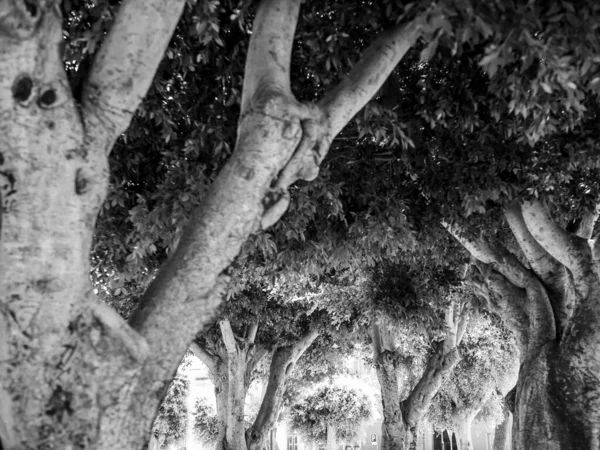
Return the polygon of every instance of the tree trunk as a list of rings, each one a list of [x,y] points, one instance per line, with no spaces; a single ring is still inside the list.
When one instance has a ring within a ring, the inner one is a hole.
[[[291,347],[285,347],[277,349],[274,353],[271,361],[269,377],[266,391],[256,418],[252,426],[246,430],[246,442],[248,450],[262,450],[269,432],[273,428],[283,402],[283,397],[285,390],[285,380],[288,367],[291,362]]]
[[[380,353],[375,363],[376,371],[380,385],[383,410],[383,419],[381,433],[381,450],[395,450],[404,448],[404,442],[407,431],[402,415],[398,387],[397,368],[395,362],[395,355],[391,352],[385,351]]]
[[[289,199],[288,187],[298,179],[313,180],[332,140],[358,110],[368,102],[423,30],[422,21],[396,27],[376,40],[350,74],[316,106],[298,103],[291,93],[289,75],[291,53],[300,1],[263,1],[258,9],[249,50],[242,96],[242,112],[235,151],[188,222],[178,247],[154,280],[128,323],[95,298],[89,279],[89,253],[97,214],[106,195],[108,180],[108,155],[116,139],[123,133],[149,87],[185,4],[184,0],[123,0],[110,31],[98,49],[77,105],[64,72],[61,51],[63,36],[59,1],[14,0],[2,3],[0,17],[0,148],[2,215],[0,239],[0,449],[87,448],[96,450],[137,449],[147,446],[150,430],[164,391],[194,336],[213,318],[227,279],[225,272],[250,234],[273,224],[285,212]],[[234,383],[231,394],[240,402],[241,388]]]
[[[268,385],[257,416],[253,424],[246,432],[246,443],[249,450],[262,450],[264,446],[270,430],[274,428],[282,406],[286,379],[299,359],[310,346],[318,336],[319,332],[315,330],[309,330],[293,345],[282,347],[278,347],[273,354],[270,366]]]
[[[456,437],[457,446],[457,450],[473,450],[472,436],[471,431],[472,424],[474,417],[472,414],[460,414],[453,420],[454,428],[454,434]],[[450,440],[453,437],[449,434]]]
[[[493,450],[511,450],[511,429],[512,415],[509,410],[506,403],[503,408],[503,412],[504,418],[503,422],[497,425],[495,430],[493,446]]]
[[[550,398],[552,394],[548,392],[548,354],[552,347],[551,343],[538,354],[540,355],[525,362],[517,386],[515,404],[515,414],[513,426],[513,450],[543,449],[547,450],[576,449],[570,445],[566,447],[561,446],[560,439],[561,434],[566,433],[570,434],[565,428],[565,424],[561,423],[550,403]]]
[[[213,379],[216,405],[216,412],[218,420],[218,426],[217,449],[222,450],[223,446],[222,442],[225,440],[225,433],[227,426],[228,408],[227,410],[228,389],[229,387],[227,371],[227,364],[219,361],[216,366],[214,373],[211,370],[211,378]]]
[[[404,443],[406,432],[406,428],[400,406],[400,398],[398,385],[397,360],[396,355],[391,351],[385,349],[387,343],[382,340],[386,337],[381,335],[379,326],[373,319],[372,328],[372,335],[375,366],[380,386],[383,411],[383,419],[381,433],[381,441],[380,446],[381,450],[392,450],[404,448]]]
[[[334,424],[331,423],[327,425],[327,450],[338,450],[337,445],[336,428]]]
[[[449,375],[460,360],[460,356],[456,347],[461,338],[467,316],[454,317],[454,313],[449,310],[446,317],[448,324],[445,341],[437,343],[436,351],[429,360],[426,368],[421,378],[405,400],[401,402],[399,397],[397,367],[397,355],[388,349],[394,347],[387,333],[381,333],[378,325],[373,319],[372,326],[372,336],[376,371],[380,384],[384,417],[382,427],[381,448],[398,450],[409,449],[416,449],[417,433],[419,423],[426,413],[434,396],[438,391],[444,379]]]

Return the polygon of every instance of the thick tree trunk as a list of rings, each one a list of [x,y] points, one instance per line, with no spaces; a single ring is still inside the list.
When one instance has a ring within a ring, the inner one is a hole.
[[[572,446],[562,447],[560,441],[560,435],[568,431],[557,416],[551,405],[548,378],[548,354],[552,348],[551,343],[542,350],[538,356],[526,361],[522,369],[516,392],[515,407],[515,414],[513,426],[513,450],[545,449],[549,450],[574,449]]]
[[[269,432],[274,426],[283,402],[283,397],[285,390],[285,380],[288,368],[292,362],[292,351],[291,347],[276,348],[271,361],[269,379],[266,391],[256,418],[252,426],[246,432],[246,442],[248,450],[262,450],[265,444]]]

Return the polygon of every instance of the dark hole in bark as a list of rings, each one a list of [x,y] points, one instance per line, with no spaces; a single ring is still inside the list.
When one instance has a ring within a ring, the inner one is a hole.
[[[31,78],[26,75],[22,75],[16,80],[12,88],[13,98],[19,102],[24,103],[30,98],[33,86],[33,82]]]
[[[53,89],[48,89],[42,93],[38,100],[38,105],[43,108],[46,107],[50,106],[55,102],[57,98],[56,91]]]
[[[82,169],[80,168],[81,169],[77,169],[76,173],[75,184],[75,191],[77,195],[81,195],[85,193],[87,189],[86,189],[88,185],[88,180],[84,175]]]
[[[31,0],[24,0],[24,5],[26,9],[33,18],[37,17],[38,11],[38,7],[35,1]]]
[[[51,397],[47,404],[46,413],[51,416],[58,416],[59,422],[62,422],[65,413],[72,416],[73,410],[72,405],[73,397],[73,393],[63,390],[62,386],[58,385],[53,392]]]

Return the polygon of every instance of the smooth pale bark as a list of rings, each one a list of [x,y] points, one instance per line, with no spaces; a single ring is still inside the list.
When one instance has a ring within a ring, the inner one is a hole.
[[[507,212],[507,219],[530,264],[531,270],[517,278],[511,275],[524,269],[511,258],[502,257],[506,251],[490,251],[490,244],[472,239],[465,247],[477,258],[488,289],[487,297],[489,305],[502,316],[521,338],[521,369],[516,391],[513,433],[513,449],[518,450],[533,450],[550,449],[573,450],[578,449],[597,450],[600,446],[600,377],[600,273],[595,240],[585,240],[590,228],[589,220],[584,221],[584,227],[575,235],[569,234],[556,225],[543,205],[537,202],[525,202],[516,212],[513,205]],[[515,286],[527,300],[515,301]],[[460,235],[455,233],[460,242],[465,244]],[[556,262],[562,266],[556,271]]]
[[[334,424],[331,423],[327,425],[327,450],[337,450],[337,445],[336,428]]]
[[[300,0],[264,1],[258,9],[246,65],[241,114],[235,152],[216,179],[199,208],[193,212],[175,253],[160,270],[127,325],[114,311],[96,301],[89,279],[89,254],[96,216],[106,196],[108,179],[108,155],[116,139],[124,131],[152,80],[185,4],[184,0],[124,0],[112,27],[83,80],[81,106],[77,107],[67,80],[59,50],[63,40],[58,1],[15,0],[3,3],[0,23],[0,139],[3,216],[0,243],[0,437],[3,448],[35,449],[44,444],[55,448],[138,449],[147,445],[152,423],[166,387],[194,336],[212,321],[227,281],[226,271],[249,235],[276,222],[289,204],[288,186],[299,179],[313,180],[333,138],[378,89],[427,24],[420,19],[378,39],[337,90],[332,91],[319,106],[298,103],[289,90],[289,63]]]
[[[269,379],[263,399],[256,418],[252,426],[246,430],[246,443],[248,450],[262,450],[266,442],[269,432],[274,428],[282,407],[286,379],[299,359],[316,339],[320,333],[316,330],[309,330],[293,345],[283,347],[279,347],[274,351],[270,366]]]

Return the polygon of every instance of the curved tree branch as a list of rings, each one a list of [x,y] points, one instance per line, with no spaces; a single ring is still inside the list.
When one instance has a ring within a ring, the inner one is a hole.
[[[445,378],[450,374],[461,359],[460,355],[456,347],[449,352],[444,352],[444,344],[439,342],[435,352],[430,358],[423,374],[421,378],[406,400],[402,402],[402,407],[404,416],[409,428],[415,427],[428,410],[433,398],[439,390]]]
[[[119,9],[118,14],[101,48],[95,56],[90,73],[83,86],[82,99],[82,113],[88,132],[103,135],[107,153],[111,150],[115,140],[128,126],[134,113],[150,86],[157,68],[163,56],[183,10],[186,0],[124,0]]]
[[[288,375],[298,360],[305,352],[319,335],[318,330],[312,329],[303,334],[301,338],[292,345],[278,348],[274,352],[270,367],[269,378],[264,397],[253,425],[246,432],[246,438],[249,450],[258,450],[262,449],[263,441],[265,435],[275,424],[279,415],[283,401],[283,395],[285,391],[285,383]]]
[[[218,357],[214,355],[209,352],[201,345],[194,341],[190,345],[189,350],[208,367],[209,371],[212,372],[216,370],[216,362]]]
[[[523,219],[529,231],[542,248],[572,272],[575,278],[581,280],[587,273],[591,263],[592,253],[587,240],[577,236],[569,235],[566,231],[562,229],[554,222],[546,208],[538,201],[531,201],[523,203],[522,210]]]
[[[562,265],[546,251],[531,234],[524,221],[521,209],[521,205],[517,202],[513,202],[512,204],[505,208],[504,213],[506,219],[518,243],[533,271],[541,278],[544,283],[550,282],[554,276],[560,272]]]
[[[505,210],[505,216],[511,229],[533,270],[544,284],[547,289],[548,296],[552,305],[558,338],[560,339],[568,324],[573,308],[573,295],[574,289],[572,281],[565,266],[558,261],[547,252],[531,234],[525,223],[519,203],[515,202]]]
[[[524,288],[531,285],[534,277],[528,269],[509,251],[501,244],[494,245],[481,239],[475,239],[468,237],[464,231],[457,226],[445,223],[441,224],[465,247],[473,257],[485,264],[492,264],[496,270],[503,275],[518,287]]]
[[[412,22],[398,26],[381,34],[367,49],[360,60],[353,68],[348,76],[334,88],[328,92],[318,103],[328,117],[331,136],[336,136],[354,116],[377,92],[405,54],[415,43],[422,33],[423,17],[418,17]]]

